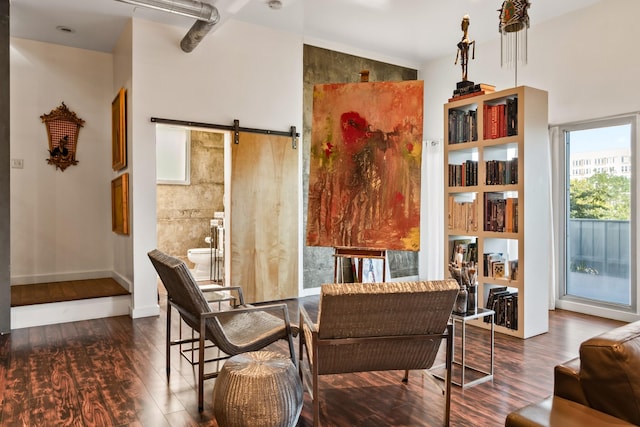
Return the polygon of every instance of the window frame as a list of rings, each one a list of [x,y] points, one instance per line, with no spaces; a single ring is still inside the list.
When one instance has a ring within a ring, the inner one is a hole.
[[[638,276],[637,225],[639,221],[640,210],[636,207],[640,199],[637,192],[638,186],[638,167],[637,148],[640,142],[638,138],[638,129],[640,121],[640,114],[634,113],[623,115],[558,125],[559,134],[561,135],[559,147],[552,147],[553,153],[558,156],[557,168],[553,173],[556,206],[554,217],[557,225],[556,260],[557,269],[556,274],[555,307],[572,311],[614,319],[626,321],[637,320],[638,308]],[[569,132],[615,126],[626,125],[631,125],[630,146],[630,166],[632,170],[630,175],[631,195],[630,230],[630,264],[629,268],[630,296],[630,305],[615,304],[602,301],[596,301],[567,294],[567,271],[568,267],[567,252],[569,198],[569,183],[571,167],[567,134]]]

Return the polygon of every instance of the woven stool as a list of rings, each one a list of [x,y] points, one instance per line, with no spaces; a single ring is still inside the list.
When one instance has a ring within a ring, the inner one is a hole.
[[[215,418],[220,427],[294,427],[302,410],[303,397],[302,385],[296,368],[291,359],[277,353],[266,351],[255,351],[234,356],[226,361],[215,382],[213,400]]]

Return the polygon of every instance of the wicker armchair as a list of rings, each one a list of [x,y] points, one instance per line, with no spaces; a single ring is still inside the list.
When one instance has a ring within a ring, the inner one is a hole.
[[[204,373],[205,362],[215,361],[246,352],[259,350],[281,339],[288,340],[290,356],[296,362],[292,336],[297,334],[297,327],[291,326],[286,304],[263,305],[259,307],[244,305],[242,289],[236,286],[227,287],[223,289],[237,292],[239,304],[227,310],[214,310],[215,304],[210,304],[183,261],[165,254],[156,249],[147,254],[167,291],[168,296],[166,350],[166,373],[170,375],[170,346],[196,341],[198,354],[196,361],[198,368],[198,410],[203,411],[203,380],[217,377],[218,372]],[[198,338],[183,340],[171,340],[171,316],[172,308],[176,309],[184,322],[198,334]],[[225,354],[223,357],[205,360],[205,340],[210,342]]]
[[[378,283],[328,284],[322,286],[317,323],[312,321],[305,309],[301,305],[299,367],[300,375],[312,398],[314,426],[319,426],[319,414],[318,377],[322,375],[372,371],[405,370],[404,382],[408,381],[408,371],[432,368],[443,338],[446,342],[445,411],[445,425],[449,424],[452,351],[452,327],[449,320],[459,288],[455,280],[437,281]]]

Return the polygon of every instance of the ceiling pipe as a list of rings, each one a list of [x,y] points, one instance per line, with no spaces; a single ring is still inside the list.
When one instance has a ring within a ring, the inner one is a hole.
[[[187,53],[191,52],[209,32],[215,24],[219,23],[220,17],[218,11],[215,7],[211,6],[215,12],[215,16],[211,19],[207,21],[203,20],[197,20],[183,38],[180,44],[182,50]]]
[[[197,20],[182,40],[180,44],[183,51],[187,52],[191,52],[209,32],[213,26],[219,22],[220,18],[219,12],[213,5],[195,0],[116,0],[118,1],[138,6],[146,7],[158,10],[190,17],[198,19]]]

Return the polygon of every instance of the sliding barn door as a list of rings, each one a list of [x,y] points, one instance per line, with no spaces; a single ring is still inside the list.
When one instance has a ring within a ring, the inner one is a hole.
[[[231,251],[231,285],[239,285],[243,287],[245,298],[248,303],[295,297],[298,295],[298,152],[292,148],[291,138],[242,132],[239,144],[232,144],[231,209],[230,239]]]

